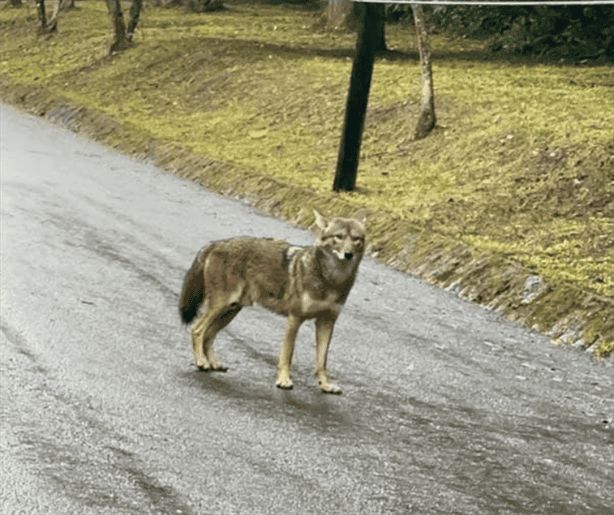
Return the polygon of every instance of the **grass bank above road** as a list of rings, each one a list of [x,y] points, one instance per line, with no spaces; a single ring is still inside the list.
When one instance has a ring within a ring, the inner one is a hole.
[[[36,37],[36,12],[34,6],[0,10],[2,99],[63,120],[116,148],[139,155],[224,193],[250,198],[256,206],[297,223],[310,223],[314,204],[326,212],[351,214],[362,208],[368,210],[370,251],[380,259],[505,313],[510,318],[550,334],[555,341],[584,345],[600,356],[612,354],[614,334],[614,218],[613,75],[611,65],[577,66],[531,62],[486,53],[478,42],[434,36],[434,77],[438,126],[431,136],[415,143],[410,137],[420,98],[420,76],[414,31],[404,26],[387,27],[388,45],[396,50],[377,57],[366,123],[356,193],[337,195],[331,193],[354,44],[353,34],[323,30],[318,12],[277,7],[236,5],[221,13],[195,14],[176,9],[146,7],[132,49],[110,59],[107,54],[111,39],[110,23],[104,2],[83,2],[59,19],[59,33]]]

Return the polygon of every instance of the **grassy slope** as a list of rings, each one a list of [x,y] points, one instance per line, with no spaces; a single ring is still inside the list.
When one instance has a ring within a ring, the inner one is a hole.
[[[357,193],[337,196],[330,194],[355,36],[318,30],[318,13],[279,8],[238,6],[229,11],[202,15],[152,8],[146,9],[132,50],[108,60],[106,55],[110,40],[110,26],[103,2],[86,2],[59,20],[60,33],[46,38],[35,36],[35,10],[4,8],[0,14],[4,97],[10,101],[43,85],[47,99],[58,96],[119,121],[122,130],[99,130],[108,143],[192,170],[182,172],[219,189],[256,198],[259,205],[297,222],[310,219],[308,206],[314,203],[331,212],[369,209],[371,251],[389,263],[444,286],[457,283],[464,296],[506,311],[509,317],[533,325],[559,339],[597,345],[600,355],[611,353],[614,328],[611,312],[614,293],[614,157],[612,115],[614,104],[612,68],[560,66],[492,58],[475,42],[434,37],[434,71],[438,127],[431,137],[415,143],[409,138],[421,92],[413,31],[401,26],[388,26],[388,45],[399,50],[380,57],[376,63],[363,143]],[[523,303],[526,277],[538,274],[547,285],[535,301]],[[198,162],[181,150],[209,158]],[[211,160],[229,163],[211,167]]]

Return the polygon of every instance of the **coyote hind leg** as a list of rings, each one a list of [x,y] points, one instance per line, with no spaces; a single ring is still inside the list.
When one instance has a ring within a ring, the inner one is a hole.
[[[226,371],[227,367],[223,365],[213,351],[212,346],[214,340],[217,333],[229,324],[242,308],[234,303],[222,309],[215,310],[205,309],[200,318],[191,330],[192,347],[196,366],[201,370],[206,371]]]

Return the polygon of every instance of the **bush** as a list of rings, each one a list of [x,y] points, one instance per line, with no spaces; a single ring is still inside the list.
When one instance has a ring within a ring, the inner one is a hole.
[[[193,12],[208,12],[222,10],[223,8],[223,0],[162,0],[162,4],[166,7],[178,7],[182,6]]]
[[[438,29],[469,37],[483,37],[488,39],[491,49],[496,50],[505,49],[518,53],[553,58],[584,59],[600,59],[611,60],[614,53],[614,8],[606,5],[583,6],[582,5],[557,7],[549,6],[506,7],[460,6],[438,6],[430,11],[432,21]]]

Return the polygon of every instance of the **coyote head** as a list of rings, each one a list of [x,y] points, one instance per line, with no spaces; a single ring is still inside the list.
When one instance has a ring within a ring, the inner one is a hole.
[[[335,284],[345,283],[349,278],[354,279],[358,266],[363,256],[365,245],[365,218],[357,219],[336,217],[329,220],[314,209],[316,219],[315,223],[310,229],[316,238],[315,247],[325,279]]]

